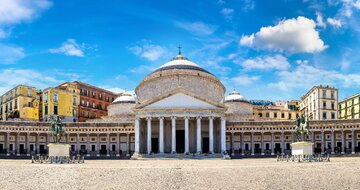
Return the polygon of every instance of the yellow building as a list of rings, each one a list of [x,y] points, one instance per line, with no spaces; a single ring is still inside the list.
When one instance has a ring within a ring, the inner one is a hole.
[[[295,120],[299,115],[299,111],[298,106],[299,102],[297,101],[280,102],[262,101],[250,101],[253,105],[253,114],[256,118],[266,120]]]
[[[80,98],[79,95],[79,91],[76,86],[70,83],[65,83],[53,88],[48,88],[43,91],[42,105],[43,121],[50,121],[51,117],[55,117],[59,116],[63,121],[68,122],[73,122],[78,121],[77,114],[78,116],[77,110],[79,103]]]
[[[359,93],[342,100],[344,101],[339,102],[339,119],[356,119],[360,118],[360,93]]]
[[[18,85],[4,94],[0,98],[0,120],[21,120],[38,121],[41,116],[39,112],[40,104],[40,97],[39,95],[40,91],[33,87],[22,85]]]

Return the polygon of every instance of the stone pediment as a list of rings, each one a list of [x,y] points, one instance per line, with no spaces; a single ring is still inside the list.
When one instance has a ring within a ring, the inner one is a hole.
[[[168,109],[175,108],[173,109],[184,108],[188,108],[192,109],[196,108],[205,109],[219,109],[224,108],[221,104],[208,101],[192,95],[188,93],[181,91],[176,91],[178,92],[171,93],[166,96],[160,97],[156,99],[146,102],[137,106],[137,108],[162,109]]]

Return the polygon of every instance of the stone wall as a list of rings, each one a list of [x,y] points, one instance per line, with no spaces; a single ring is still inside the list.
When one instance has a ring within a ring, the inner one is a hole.
[[[177,89],[182,89],[189,92],[208,100],[220,103],[224,98],[225,89],[221,82],[217,78],[210,74],[200,71],[182,71],[177,70],[173,71],[163,71],[159,73],[153,74],[144,79],[135,90],[137,97],[137,102],[142,103],[160,96],[163,96]],[[167,73],[166,76],[162,74]]]

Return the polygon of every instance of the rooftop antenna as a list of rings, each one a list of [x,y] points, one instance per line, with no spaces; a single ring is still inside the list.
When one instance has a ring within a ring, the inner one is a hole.
[[[178,47],[179,51],[178,50],[178,55],[179,55],[183,54],[181,52],[181,48],[183,48],[179,45]]]

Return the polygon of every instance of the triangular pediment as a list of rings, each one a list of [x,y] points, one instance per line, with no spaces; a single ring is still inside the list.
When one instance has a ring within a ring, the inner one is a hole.
[[[172,108],[192,108],[211,109],[222,108],[221,106],[217,106],[216,104],[202,100],[198,98],[181,92],[177,92],[179,93],[172,94],[168,96],[155,101],[149,102],[140,107],[144,108],[148,108],[152,109],[161,108],[165,109]]]

